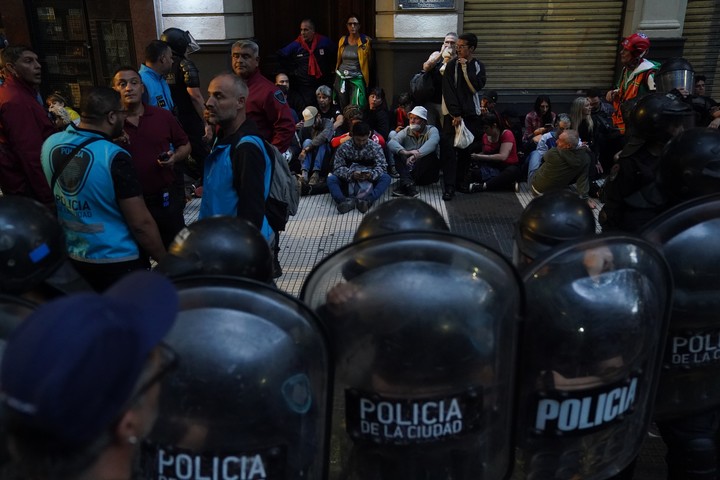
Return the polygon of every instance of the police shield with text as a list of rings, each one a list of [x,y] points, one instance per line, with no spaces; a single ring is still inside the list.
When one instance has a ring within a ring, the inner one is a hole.
[[[601,236],[567,243],[541,256],[523,272],[527,306],[519,347],[517,425],[514,479],[607,479],[624,469],[637,456],[649,425],[653,396],[657,381],[670,301],[670,278],[667,265],[656,248],[639,238],[626,236]]]
[[[297,300],[266,284],[249,280],[204,276],[175,279],[180,299],[180,311],[174,327],[165,341],[183,357],[182,366],[165,379],[160,400],[160,414],[142,460],[144,478],[159,480],[179,479],[248,480],[277,479],[324,479],[328,367],[327,347],[313,314]]]
[[[303,286],[301,298],[317,312],[329,335],[335,365],[330,470],[330,479],[391,479],[395,480],[482,479],[502,478],[507,471],[510,457],[509,438],[513,380],[516,323],[522,304],[519,281],[511,265],[497,253],[470,240],[440,231],[428,228],[432,215],[416,224],[418,229],[372,236],[356,242],[334,253],[315,268]]]
[[[715,480],[720,472],[718,457],[718,436],[720,430],[720,321],[717,313],[720,306],[720,274],[716,268],[720,255],[716,239],[720,231],[720,153],[720,133],[716,129],[696,128],[682,133],[669,142],[664,151],[659,172],[658,187],[670,208],[647,226],[643,235],[661,248],[671,268],[674,282],[674,299],[655,407],[656,422],[667,446],[668,479]]]

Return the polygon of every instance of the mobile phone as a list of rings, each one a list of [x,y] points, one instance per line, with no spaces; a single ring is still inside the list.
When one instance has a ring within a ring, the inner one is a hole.
[[[167,161],[170,157],[170,156],[167,152],[163,152],[158,156],[158,160],[162,162]]]

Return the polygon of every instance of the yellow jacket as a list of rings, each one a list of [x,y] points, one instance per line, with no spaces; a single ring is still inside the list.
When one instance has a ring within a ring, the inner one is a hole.
[[[368,86],[370,81],[370,65],[372,54],[372,50],[371,46],[372,38],[360,33],[360,43],[358,46],[358,59],[365,84]],[[347,36],[344,36],[339,40],[337,57],[336,70],[337,70],[342,62],[342,56],[344,49],[347,44]]]

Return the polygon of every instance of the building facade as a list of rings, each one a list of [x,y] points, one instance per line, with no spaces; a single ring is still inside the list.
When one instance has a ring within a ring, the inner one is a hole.
[[[438,48],[446,32],[473,32],[480,38],[476,56],[485,63],[488,73],[487,89],[499,91],[502,105],[514,105],[521,111],[532,104],[538,93],[549,93],[560,107],[571,101],[577,90],[593,87],[610,89],[618,70],[617,55],[619,38],[641,30],[651,38],[650,58],[659,61],[682,54],[693,64],[697,73],[706,75],[711,96],[718,67],[720,3],[713,0],[513,0],[499,3],[492,0],[303,0],[114,0],[4,0],[0,9],[0,28],[12,43],[29,43],[38,51],[45,69],[44,89],[68,91],[77,105],[84,89],[93,84],[106,84],[116,66],[141,63],[143,47],[169,26],[189,30],[203,48],[192,56],[199,69],[205,87],[213,74],[230,68],[229,47],[236,39],[255,38],[261,47],[261,69],[270,77],[277,67],[274,52],[297,37],[302,18],[313,18],[318,32],[337,40],[345,31],[345,19],[351,14],[359,17],[362,32],[375,38],[378,83],[393,97],[409,88],[409,79],[418,71],[430,52]]]

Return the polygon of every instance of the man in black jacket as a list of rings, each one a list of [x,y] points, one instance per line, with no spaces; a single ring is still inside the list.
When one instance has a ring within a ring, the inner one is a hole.
[[[444,104],[447,110],[443,127],[443,132],[441,142],[441,159],[444,175],[444,189],[443,200],[451,200],[454,196],[458,176],[462,178],[468,168],[470,148],[456,151],[453,147],[455,128],[463,122],[473,133],[479,141],[482,135],[480,116],[480,97],[478,93],[484,86],[486,82],[486,71],[483,63],[472,57],[477,45],[477,36],[471,33],[465,33],[459,36],[456,47],[458,56],[447,64],[443,77],[442,88]]]

